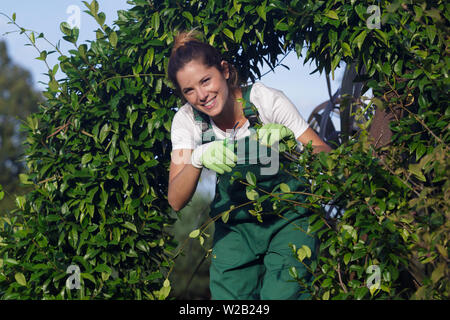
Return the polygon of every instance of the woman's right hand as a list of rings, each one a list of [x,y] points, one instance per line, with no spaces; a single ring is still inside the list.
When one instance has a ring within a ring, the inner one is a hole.
[[[209,169],[214,171],[219,174],[223,174],[225,172],[231,172],[232,168],[236,165],[237,155],[233,151],[234,147],[234,143],[229,143],[227,139],[226,140],[209,142],[198,147],[193,151],[191,158],[191,163],[194,167],[199,168],[205,167]]]

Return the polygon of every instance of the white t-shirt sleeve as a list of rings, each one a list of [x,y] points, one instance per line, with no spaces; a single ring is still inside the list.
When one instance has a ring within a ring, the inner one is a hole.
[[[173,119],[171,127],[171,134],[172,150],[183,149],[194,149],[201,144],[201,134],[198,127],[195,122],[192,110],[190,106],[184,105],[176,113]]]
[[[308,128],[308,124],[301,115],[296,107],[282,91],[268,87],[261,83],[258,82],[253,85],[250,96],[250,100],[254,105],[258,107],[261,119],[264,124],[269,123],[277,123],[282,124],[292,130],[296,138],[300,137]]]

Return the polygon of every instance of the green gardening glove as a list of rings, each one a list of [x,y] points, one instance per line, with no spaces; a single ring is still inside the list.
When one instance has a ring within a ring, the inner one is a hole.
[[[191,163],[194,167],[199,168],[205,167],[218,173],[218,174],[222,174],[225,172],[231,172],[237,161],[237,155],[232,151],[234,148],[234,144],[230,143],[226,139],[222,141],[215,141],[201,145],[194,150],[191,157]]]
[[[264,125],[257,130],[258,139],[262,145],[271,146],[275,143],[285,138],[291,139],[295,139],[294,133],[290,129],[283,125],[274,123],[270,123]]]

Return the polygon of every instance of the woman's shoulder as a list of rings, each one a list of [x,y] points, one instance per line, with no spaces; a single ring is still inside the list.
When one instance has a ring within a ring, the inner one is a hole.
[[[252,86],[250,94],[251,101],[253,97],[256,98],[259,96],[263,96],[265,98],[268,96],[276,96],[284,93],[280,90],[272,87],[270,87],[265,84],[261,82],[256,82],[252,84]]]
[[[179,108],[176,112],[174,116],[174,121],[187,121],[185,120],[193,121],[194,119],[194,114],[192,106],[188,103],[185,103],[184,105]]]
[[[252,86],[249,98],[252,103],[256,105],[260,105],[262,107],[267,106],[271,106],[274,102],[279,100],[285,98],[285,94],[281,90],[271,87],[270,87],[265,84],[261,82],[255,82]]]

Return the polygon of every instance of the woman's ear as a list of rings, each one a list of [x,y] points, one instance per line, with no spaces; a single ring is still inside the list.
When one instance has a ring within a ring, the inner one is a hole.
[[[222,73],[225,79],[228,80],[230,75],[229,68],[229,63],[224,60],[222,61],[221,62]]]

